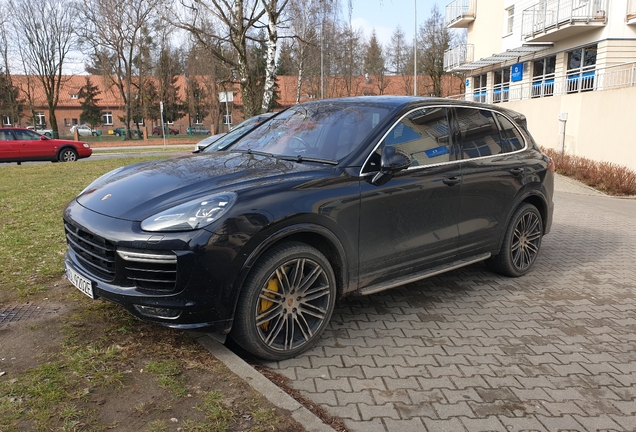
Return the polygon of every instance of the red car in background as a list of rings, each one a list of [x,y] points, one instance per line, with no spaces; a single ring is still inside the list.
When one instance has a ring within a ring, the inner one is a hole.
[[[69,140],[52,139],[27,129],[19,128],[0,128],[0,162],[16,162],[19,164],[26,161],[35,161],[70,162],[91,156],[92,150],[88,143]]]
[[[177,135],[179,134],[179,130],[171,128],[167,126],[166,125],[164,129],[166,135],[170,134],[171,135]],[[152,131],[152,135],[163,135],[162,132],[161,126],[155,126]]]

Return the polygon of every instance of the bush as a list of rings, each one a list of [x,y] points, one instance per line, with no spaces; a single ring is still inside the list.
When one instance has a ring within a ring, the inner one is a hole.
[[[553,149],[542,149],[546,154],[554,160],[556,167],[556,171],[560,174],[570,177],[610,195],[621,196],[636,195],[636,172],[633,171],[626,167],[607,162],[596,162],[586,158],[582,157],[563,154]]]

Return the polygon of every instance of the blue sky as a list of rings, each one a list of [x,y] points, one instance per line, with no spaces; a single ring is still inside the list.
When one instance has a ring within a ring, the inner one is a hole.
[[[452,1],[449,0],[353,0],[352,24],[353,28],[362,28],[367,39],[368,39],[374,27],[378,38],[384,47],[388,44],[395,29],[400,25],[408,41],[413,41],[415,23],[415,2],[417,10],[417,21],[418,27],[428,18],[433,7],[437,4],[440,13],[444,16],[445,6]],[[343,16],[348,20],[348,0],[341,0],[344,11]]]

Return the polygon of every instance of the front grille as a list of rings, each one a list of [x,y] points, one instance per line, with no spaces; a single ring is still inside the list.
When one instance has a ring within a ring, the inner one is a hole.
[[[100,237],[64,222],[65,227],[66,237],[69,248],[73,250],[81,265],[96,278],[108,282],[112,282],[115,278],[115,248],[112,243]]]
[[[166,292],[175,290],[177,272],[177,257],[173,254],[165,254],[125,251],[121,250],[117,253],[124,261],[125,277],[141,291],[158,292]]]

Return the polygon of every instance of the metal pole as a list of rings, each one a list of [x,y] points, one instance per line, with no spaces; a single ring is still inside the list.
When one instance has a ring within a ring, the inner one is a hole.
[[[164,117],[163,112],[164,114],[164,106],[162,101],[160,101],[160,107],[161,121],[161,125],[163,138],[164,146],[164,151],[166,148],[166,139],[165,132]]]
[[[417,96],[417,7],[416,9],[417,0],[414,0],[414,28],[415,32],[414,37],[414,96]]]

